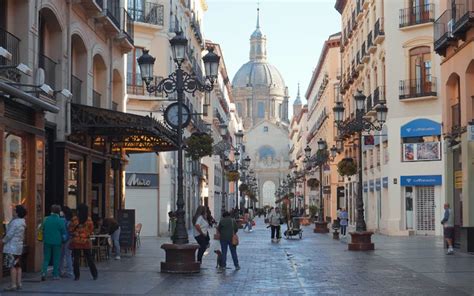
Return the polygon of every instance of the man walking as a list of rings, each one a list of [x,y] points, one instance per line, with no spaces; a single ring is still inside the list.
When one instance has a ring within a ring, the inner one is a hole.
[[[454,218],[451,211],[449,203],[445,203],[444,206],[445,211],[444,212],[444,216],[441,222],[444,228],[444,237],[448,246],[448,248],[447,255],[451,255],[454,254],[453,246],[454,230]]]

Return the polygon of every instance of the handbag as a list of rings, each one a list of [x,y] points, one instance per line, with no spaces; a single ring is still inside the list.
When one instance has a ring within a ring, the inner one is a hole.
[[[232,245],[237,246],[239,245],[239,238],[237,234],[235,232],[232,237]],[[233,220],[232,224],[234,225],[235,221],[233,219],[232,222]]]
[[[213,238],[215,239],[213,240],[220,240],[220,232],[219,231],[215,231],[217,232],[215,233]]]

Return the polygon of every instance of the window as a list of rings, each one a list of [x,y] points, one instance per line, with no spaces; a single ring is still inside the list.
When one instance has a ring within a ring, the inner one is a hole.
[[[238,102],[237,105],[237,112],[240,117],[242,117],[242,103]]]
[[[138,47],[136,47],[128,54],[127,55],[127,85],[132,86],[142,86],[143,82],[141,76],[140,69],[137,62],[137,58],[138,58],[142,55],[143,49]]]
[[[423,137],[413,137],[403,138],[402,151],[402,161],[407,162],[418,161],[422,161],[441,160],[441,144],[439,136],[425,136]]]
[[[265,106],[264,102],[258,102],[257,108],[258,114],[257,113],[258,118],[264,118],[265,116]]]
[[[384,159],[384,164],[387,164],[389,161],[389,156],[388,145],[388,141],[384,141],[383,143]]]
[[[410,50],[410,88],[417,93],[423,93],[428,86],[428,92],[431,88],[432,75],[431,70],[432,66],[431,59],[431,52],[430,47],[426,46],[420,46],[422,47],[417,47]]]
[[[268,132],[268,126],[264,126],[263,130],[264,132]]]

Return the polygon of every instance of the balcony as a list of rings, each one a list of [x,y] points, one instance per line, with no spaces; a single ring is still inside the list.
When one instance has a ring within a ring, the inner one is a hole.
[[[126,53],[130,51],[134,48],[134,21],[132,17],[127,11],[128,10],[123,9],[123,14],[121,30],[122,32],[120,36],[118,38],[120,41],[120,45],[122,48],[122,53]]]
[[[424,79],[419,79],[401,80],[399,87],[399,99],[405,101],[413,99],[435,99],[437,96],[437,85],[435,77],[428,77]]]
[[[0,56],[0,76],[12,81],[19,82],[21,77],[21,75],[15,67],[20,63],[20,55],[19,51],[20,43],[20,39],[14,35],[0,27],[0,46],[7,50],[12,56],[11,60],[8,60]]]
[[[77,77],[73,75],[71,75],[71,91],[73,95],[72,102],[76,104],[81,104],[82,86],[82,80],[81,80]]]
[[[380,44],[385,38],[384,27],[383,18],[379,18],[375,23],[374,28],[374,43],[376,44]]]
[[[370,55],[366,50],[366,44],[367,43],[363,42],[361,48],[361,62],[363,63],[367,63],[370,59]]]
[[[445,56],[446,50],[454,39],[452,32],[454,22],[452,18],[451,10],[447,10],[434,22],[434,50],[439,54]]]
[[[372,96],[373,95],[369,94],[366,99],[366,112],[370,112],[368,111],[373,109],[373,105]]]
[[[356,59],[356,70],[358,71],[362,71],[365,65],[364,64],[363,62],[362,64],[361,57],[361,52],[359,52],[361,51],[357,52]]]
[[[203,38],[199,23],[195,17],[194,15],[193,18],[191,22],[191,26],[193,30],[195,36],[199,43],[202,44],[203,42]]]
[[[91,106],[98,108],[102,107],[101,106],[101,94],[94,90],[93,91],[93,103],[92,101],[93,105]]]
[[[148,2],[146,2],[144,8],[132,7],[132,3],[129,1],[128,11],[131,15],[135,22],[144,23],[157,26],[164,26],[164,5]]]
[[[375,107],[380,104],[383,103],[385,104],[386,103],[385,92],[385,86],[379,86],[374,90],[373,97],[373,107]]]
[[[454,20],[454,24],[452,28],[452,32],[455,36],[459,34],[459,37],[464,38],[465,33],[473,26],[474,22],[474,0],[456,0],[456,10],[452,16]]]
[[[55,89],[56,85],[56,69],[57,63],[50,58],[45,55],[40,53],[39,56],[39,67],[43,69],[44,71],[44,83],[48,85],[52,88]]]
[[[412,26],[428,23],[434,22],[435,10],[434,4],[426,4],[424,5],[400,9],[399,18],[399,28],[403,29]]]
[[[102,9],[102,15],[98,18],[103,24],[105,31],[109,33],[120,33],[120,15],[121,11],[120,6],[120,0],[97,0],[97,4],[98,3]]]
[[[455,133],[461,130],[461,110],[460,103],[458,103],[456,104],[451,106],[451,131]]]
[[[149,94],[146,89],[146,85],[142,82],[141,74],[139,73],[132,73],[128,72],[127,75],[127,94],[131,95],[148,96]],[[159,76],[154,76],[154,81],[150,84],[154,85],[157,84],[163,80],[163,77]],[[166,95],[162,92],[155,92],[153,95],[157,97],[163,97]]]
[[[370,53],[375,53],[376,49],[376,45],[373,43],[373,39],[372,37],[373,35],[371,30],[368,34],[367,39],[367,51]]]

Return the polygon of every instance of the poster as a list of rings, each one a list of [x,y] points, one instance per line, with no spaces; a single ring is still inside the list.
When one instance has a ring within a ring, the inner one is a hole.
[[[439,160],[441,159],[440,146],[440,142],[427,142],[425,143],[411,143],[403,144],[403,161],[407,162],[414,161],[428,161]]]
[[[415,144],[403,144],[403,161],[414,161],[415,159],[415,153],[414,155],[415,147],[414,149]]]

